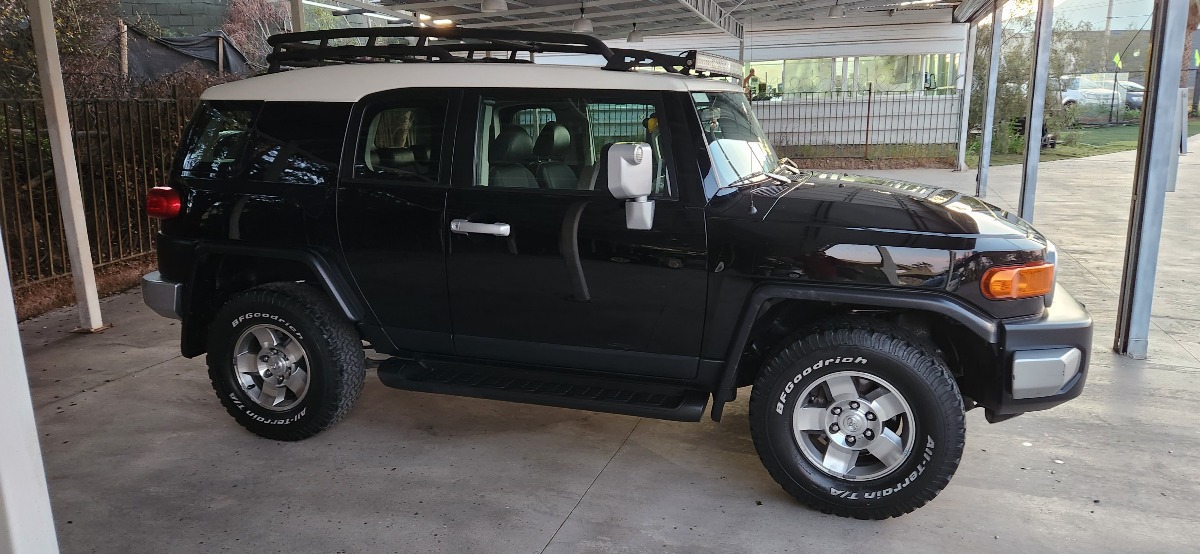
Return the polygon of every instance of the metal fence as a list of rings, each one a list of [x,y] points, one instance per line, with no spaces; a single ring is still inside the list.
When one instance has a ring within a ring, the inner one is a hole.
[[[878,159],[883,158],[934,158],[955,156],[961,121],[962,99],[961,91],[953,89],[925,91],[877,91],[870,88],[860,91],[846,91],[791,93],[768,99],[751,102],[755,113],[772,143],[782,155],[800,158],[822,157]]]
[[[87,99],[68,102],[88,234],[92,244],[92,262],[98,267],[142,257],[153,252],[153,237],[157,223],[144,214],[144,198],[148,188],[164,183],[184,125],[195,104],[194,100],[160,99]],[[42,102],[38,99],[0,100],[0,225],[14,288],[18,289],[71,273]]]

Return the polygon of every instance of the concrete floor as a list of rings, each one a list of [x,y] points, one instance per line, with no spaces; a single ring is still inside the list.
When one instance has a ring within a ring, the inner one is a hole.
[[[346,421],[301,444],[273,442],[252,436],[236,425],[215,400],[201,359],[185,360],[177,354],[178,325],[147,312],[136,293],[121,294],[102,303],[112,330],[91,336],[69,334],[74,313],[56,312],[21,325],[59,539],[64,552],[203,552],[226,551],[358,552],[798,552],[833,549],[863,551],[1188,551],[1200,541],[1200,518],[1193,510],[1200,493],[1200,432],[1190,420],[1200,409],[1200,302],[1199,251],[1190,243],[1200,232],[1200,153],[1186,158],[1178,191],[1169,197],[1150,360],[1135,362],[1110,353],[1134,155],[1124,154],[1042,164],[1037,221],[1062,252],[1061,280],[1096,316],[1095,355],[1085,396],[1058,408],[989,426],[978,411],[970,412],[967,448],[956,478],[936,500],[911,515],[882,522],[861,522],[813,513],[783,493],[759,463],[748,433],[746,396],[727,408],[724,422],[680,423],[390,390],[369,377],[364,396]],[[974,173],[912,170],[884,172],[891,176],[973,190]],[[994,168],[992,202],[1014,205],[1020,167]]]

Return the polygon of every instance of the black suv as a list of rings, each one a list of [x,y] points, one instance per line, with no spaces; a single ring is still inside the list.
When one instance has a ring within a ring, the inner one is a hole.
[[[1055,282],[1054,246],[1020,218],[972,197],[911,183],[802,170],[776,157],[739,85],[711,77],[738,74],[738,62],[693,52],[678,56],[609,48],[595,38],[568,33],[390,28],[277,35],[269,74],[211,88],[188,128],[169,185],[152,190],[147,211],[163,220],[158,241],[159,271],[144,277],[145,303],[162,315],[182,319],[182,355],[205,354],[216,395],[236,420],[255,434],[278,440],[307,439],[345,416],[363,389],[364,347],[389,356],[377,373],[389,387],[697,422],[710,403],[714,421],[741,387],[750,386],[750,431],[764,465],[787,492],[823,511],[866,519],[904,515],[933,498],[954,474],[964,446],[964,410],[982,406],[991,422],[1074,399],[1084,386],[1091,340],[1090,315]],[[599,55],[604,67],[533,65],[527,57],[550,52]]]

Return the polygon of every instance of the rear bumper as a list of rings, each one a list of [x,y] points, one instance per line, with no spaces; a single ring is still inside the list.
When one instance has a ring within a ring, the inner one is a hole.
[[[163,279],[160,272],[156,271],[143,276],[141,286],[144,303],[158,314],[165,317],[182,320],[182,310],[183,284]]]
[[[1091,351],[1093,326],[1091,317],[1086,308],[1061,287],[1056,287],[1053,305],[1037,317],[1002,322],[1002,371],[998,372],[1003,381],[998,388],[1000,393],[988,407],[989,413],[997,415],[1012,415],[1050,408],[1079,396],[1084,388]]]

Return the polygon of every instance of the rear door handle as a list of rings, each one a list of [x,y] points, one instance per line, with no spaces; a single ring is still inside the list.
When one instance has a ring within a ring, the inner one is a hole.
[[[455,233],[464,234],[470,233],[477,234],[485,234],[506,237],[510,235],[510,225],[506,223],[477,223],[462,219],[453,219],[450,224],[450,230]]]

